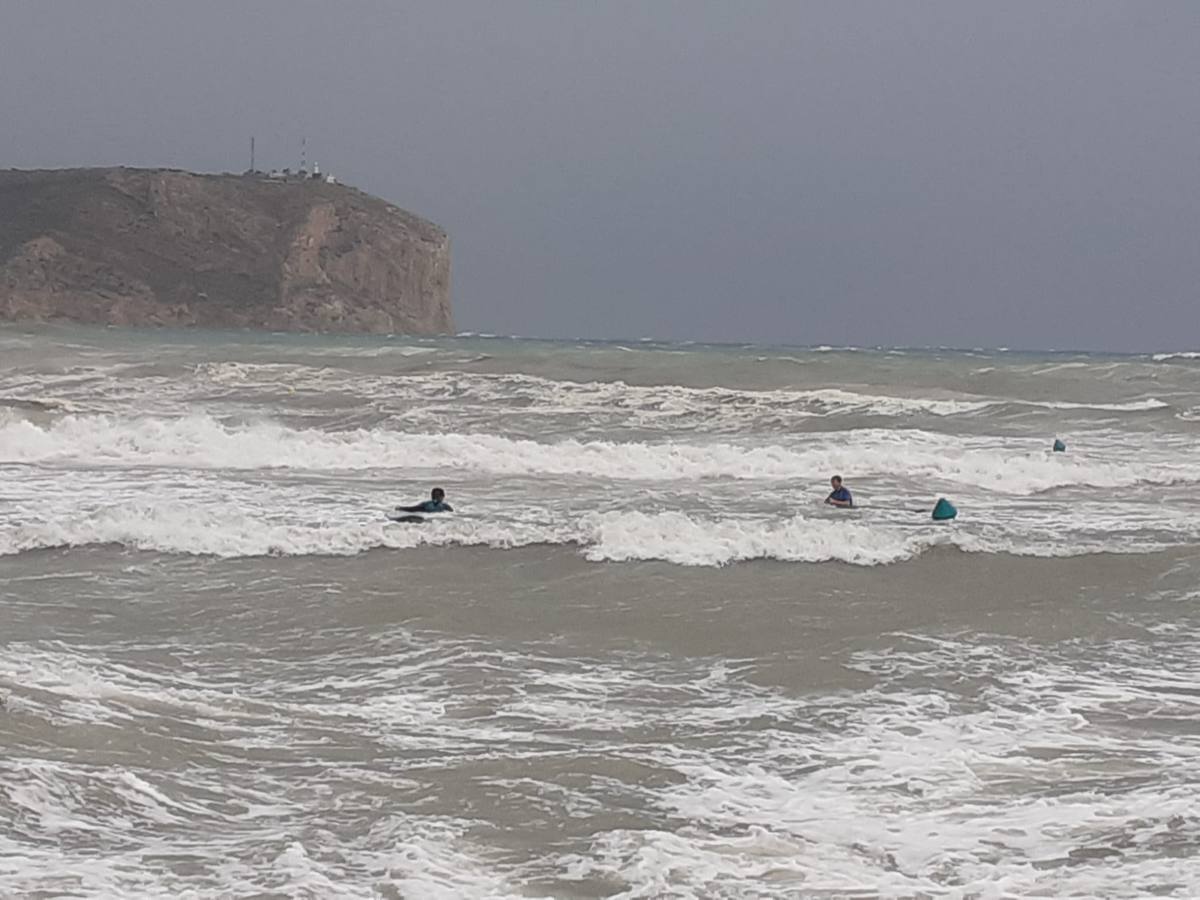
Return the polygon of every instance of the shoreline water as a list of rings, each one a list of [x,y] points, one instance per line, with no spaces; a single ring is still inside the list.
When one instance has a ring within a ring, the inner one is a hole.
[[[982,892],[1000,879],[1016,892],[1142,893],[1156,885],[1183,896],[1199,877],[1200,826],[1191,811],[1200,746],[1184,723],[1195,712],[1194,606],[1171,592],[1192,586],[1196,551],[1092,560],[1013,560],[948,551],[883,569],[759,562],[703,571],[661,563],[591,564],[564,550],[428,548],[350,558],[202,559],[92,548],[2,560],[5,639],[0,651],[0,687],[4,693],[0,848],[24,861],[0,874],[4,891],[95,891],[99,897],[143,888],[235,893],[451,894],[462,897],[734,894]]]
[[[1129,596],[1148,598],[1157,590],[1166,594],[1188,586],[1192,567],[1200,563],[1200,546],[1133,556],[1103,554],[1092,557],[1044,558],[965,553],[954,548],[937,548],[925,557],[874,569],[836,562],[801,564],[758,559],[718,568],[682,567],[659,561],[594,563],[563,547],[515,548],[421,547],[402,551],[373,550],[355,557],[327,556],[247,558],[185,557],[107,547],[46,550],[0,559],[7,581],[15,586],[48,578],[86,579],[100,573],[127,582],[164,580],[186,595],[190,580],[214,584],[237,595],[246,579],[281,585],[339,585],[329,603],[353,606],[368,597],[367,615],[389,616],[399,610],[414,619],[465,614],[451,603],[469,600],[469,614],[487,610],[487,628],[497,628],[496,611],[531,618],[519,628],[569,626],[558,607],[568,607],[572,617],[588,610],[587,628],[601,628],[629,614],[637,627],[655,627],[663,638],[674,636],[672,622],[690,614],[702,619],[706,609],[730,617],[730,624],[769,645],[775,641],[774,624],[784,608],[820,621],[838,621],[836,605],[854,597],[854,609],[871,615],[859,623],[855,614],[840,624],[874,635],[903,631],[905,627],[955,630],[954,622],[986,620],[990,632],[1004,623],[1015,632],[1054,641],[1082,634],[1071,615],[1092,616],[1089,597],[1103,600],[1102,621]],[[244,596],[239,615],[254,607],[278,616],[300,615],[280,586],[277,607],[255,607],[256,599]],[[643,621],[638,605],[653,601],[658,622]],[[714,634],[709,652],[719,652],[721,638]],[[161,602],[171,609],[180,601],[171,594]],[[486,572],[487,593],[480,594],[480,572]],[[144,586],[134,591],[140,596],[152,591]]]

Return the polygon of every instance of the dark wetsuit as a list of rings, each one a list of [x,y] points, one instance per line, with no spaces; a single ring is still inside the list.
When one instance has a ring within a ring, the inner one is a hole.
[[[399,511],[410,513],[427,513],[452,512],[453,508],[447,503],[443,501],[436,501],[431,499],[413,506],[405,507],[398,507]]]

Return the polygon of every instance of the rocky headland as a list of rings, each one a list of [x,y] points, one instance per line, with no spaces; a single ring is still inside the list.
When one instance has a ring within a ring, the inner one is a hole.
[[[429,334],[452,333],[449,239],[435,224],[358,190],[311,176],[203,175],[174,170],[114,169],[0,170],[0,321],[58,321],[135,326],[191,326],[309,331]]]

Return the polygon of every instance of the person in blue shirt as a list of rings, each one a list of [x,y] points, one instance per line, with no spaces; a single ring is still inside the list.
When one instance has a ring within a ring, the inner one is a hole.
[[[453,508],[445,501],[445,492],[441,487],[435,487],[431,493],[431,499],[412,506],[402,507],[396,507],[397,511],[408,513],[427,513],[452,512]]]
[[[831,478],[831,485],[833,489],[825,501],[825,504],[843,508],[849,508],[853,507],[853,499],[850,491],[843,486],[841,475],[836,475]]]

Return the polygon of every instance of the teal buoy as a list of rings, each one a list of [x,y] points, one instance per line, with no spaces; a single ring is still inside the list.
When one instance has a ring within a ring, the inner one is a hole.
[[[957,514],[957,510],[949,501],[944,498],[939,498],[932,512],[932,519],[935,521],[947,521],[956,518]]]
[[[1060,439],[1056,438],[1053,444],[1053,452],[1066,452],[1066,444]]]

